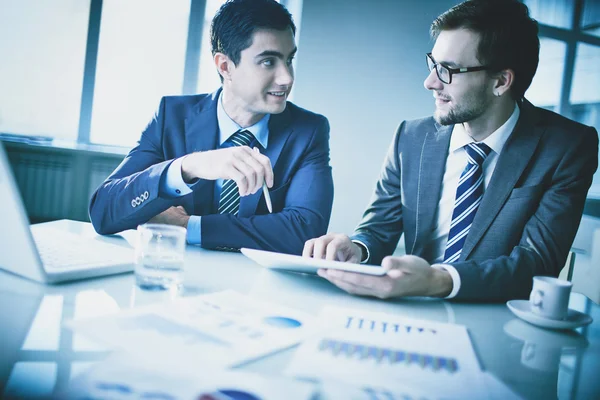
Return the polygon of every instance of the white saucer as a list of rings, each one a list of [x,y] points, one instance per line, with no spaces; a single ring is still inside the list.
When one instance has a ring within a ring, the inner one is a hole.
[[[532,312],[530,308],[530,304],[528,300],[511,300],[506,303],[509,309],[518,317],[534,325],[545,328],[554,329],[572,329],[589,324],[594,320],[588,315],[572,309],[568,309],[568,314],[566,318],[562,320],[556,320],[542,317]]]

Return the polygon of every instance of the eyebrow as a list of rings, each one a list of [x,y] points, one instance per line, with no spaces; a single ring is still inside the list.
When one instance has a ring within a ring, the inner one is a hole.
[[[453,62],[439,61],[438,61],[434,59],[436,63],[440,64],[449,68],[456,69],[456,68],[460,68],[457,64]]]
[[[271,50],[266,50],[262,52],[255,56],[255,59],[262,57],[269,56],[273,56],[279,58],[284,58],[284,56],[282,52]],[[294,56],[297,51],[297,47],[295,47],[290,54],[290,56]]]
[[[447,67],[453,69],[461,68],[459,65],[453,62],[439,61],[434,58],[433,55],[430,55],[432,60],[436,63]]]
[[[441,61],[439,63],[447,67],[454,69],[461,68],[461,67],[457,66],[459,65],[453,62],[447,62]]]

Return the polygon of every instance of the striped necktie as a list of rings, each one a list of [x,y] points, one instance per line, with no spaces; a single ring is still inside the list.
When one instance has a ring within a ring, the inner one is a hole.
[[[240,199],[239,191],[237,185],[234,180],[224,180],[221,191],[218,212],[220,214],[230,214],[237,215],[239,211]],[[252,133],[246,130],[239,130],[228,139],[234,146],[249,146],[251,142],[255,139]]]
[[[491,153],[491,148],[484,143],[477,143],[473,142],[464,146],[468,159],[468,163],[460,177],[457,189],[449,234],[444,256],[444,263],[449,263],[457,261],[460,257],[467,236],[483,196],[483,177],[482,166],[486,158]]]

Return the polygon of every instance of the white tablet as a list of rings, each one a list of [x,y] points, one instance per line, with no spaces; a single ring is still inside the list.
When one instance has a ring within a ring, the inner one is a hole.
[[[309,258],[293,255],[279,253],[252,249],[242,248],[241,251],[244,255],[261,265],[270,269],[284,270],[296,272],[316,274],[318,269],[334,269],[379,276],[385,275],[385,270],[380,266],[333,261]]]

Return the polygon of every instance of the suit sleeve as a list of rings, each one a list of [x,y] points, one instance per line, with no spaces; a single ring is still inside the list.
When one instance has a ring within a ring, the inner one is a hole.
[[[163,133],[165,115],[165,99],[163,98],[155,116],[144,131],[138,143],[129,153],[116,169],[93,194],[89,207],[90,219],[96,231],[101,234],[112,234],[128,229],[132,229],[175,204],[175,198],[161,197],[159,191],[161,179],[172,160],[165,160],[161,145]]]
[[[361,242],[368,248],[369,257],[365,262],[369,264],[380,264],[384,257],[393,253],[403,231],[400,160],[399,143],[402,131],[406,123],[402,123],[399,127],[389,148],[373,195],[370,204],[364,213],[362,219],[351,238]]]
[[[543,275],[557,277],[563,267],[578,228],[583,211],[588,190],[598,163],[598,137],[594,128],[586,128],[585,135],[573,135],[573,139],[578,141],[567,150],[554,173],[549,187],[542,196],[538,208],[527,222],[519,242],[509,255],[480,262],[468,261],[452,263],[460,275],[461,287],[455,298],[473,300],[492,300],[496,301],[528,297],[532,287],[532,276]]]
[[[292,254],[301,254],[305,241],[326,233],[330,218],[333,200],[333,182],[331,168],[329,164],[329,123],[325,117],[319,117],[314,129],[313,136],[304,152],[303,160],[289,182],[283,210],[272,214],[241,217],[225,214],[203,215],[201,222],[202,247],[210,249],[223,248],[233,248],[238,249],[244,247],[261,249]]]

